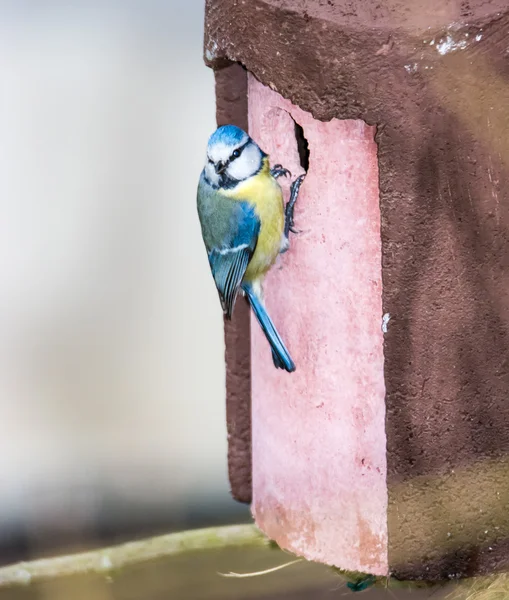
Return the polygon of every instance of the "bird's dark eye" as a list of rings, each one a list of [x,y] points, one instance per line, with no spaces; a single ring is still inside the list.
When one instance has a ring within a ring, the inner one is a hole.
[[[234,150],[231,156],[232,160],[235,159],[239,157],[241,153],[239,149],[235,149],[237,150]]]

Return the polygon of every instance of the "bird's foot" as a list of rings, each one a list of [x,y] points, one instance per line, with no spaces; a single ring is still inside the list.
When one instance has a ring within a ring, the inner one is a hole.
[[[281,176],[290,176],[291,178],[291,172],[280,164],[276,164],[271,170],[270,172],[272,176],[276,179],[280,177]]]
[[[284,236],[288,239],[290,230],[293,233],[299,233],[299,231],[294,228],[294,209],[299,193],[301,185],[306,175],[302,174],[292,182],[290,190],[290,198],[286,206],[285,211],[285,221]]]

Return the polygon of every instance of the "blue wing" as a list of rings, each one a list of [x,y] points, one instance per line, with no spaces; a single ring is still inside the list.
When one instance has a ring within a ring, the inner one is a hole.
[[[201,226],[203,239],[207,250],[210,266],[220,298],[225,315],[230,319],[236,298],[249,262],[255,250],[260,229],[260,221],[253,206],[249,202],[231,198],[222,193],[220,189],[213,187],[202,172],[198,188],[197,199],[197,205]]]
[[[235,202],[229,220],[228,233],[224,236],[221,244],[209,249],[209,262],[224,312],[227,318],[231,318],[236,298],[249,262],[256,248],[260,226],[260,222],[252,207],[248,203]]]

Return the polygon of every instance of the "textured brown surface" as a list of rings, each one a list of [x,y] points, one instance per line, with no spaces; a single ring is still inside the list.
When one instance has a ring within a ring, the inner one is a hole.
[[[249,503],[251,499],[251,383],[250,356],[250,330],[249,307],[243,298],[239,298],[231,321],[225,320],[226,370],[228,453],[229,478],[233,497],[239,501]],[[223,66],[215,71],[216,89],[216,117],[218,126],[230,123],[247,130],[248,126],[247,103],[247,72],[237,64]]]
[[[447,578],[509,568],[507,545],[509,526],[501,514],[509,508],[509,479],[495,471],[489,480],[461,479],[458,473],[483,464],[503,464],[509,452],[509,298],[508,291],[509,265],[509,17],[502,1],[465,1],[391,2],[389,17],[371,2],[301,0],[297,2],[269,1],[209,0],[207,7],[205,55],[212,67],[225,58],[240,62],[258,78],[319,119],[341,118],[360,119],[377,126],[383,254],[384,312],[391,314],[384,350],[387,405],[390,564],[397,577]],[[448,511],[450,491],[443,481],[455,482],[454,490],[465,509],[460,513]],[[462,538],[461,548],[450,541]],[[434,538],[433,548],[423,542]],[[462,536],[468,524],[468,540]]]

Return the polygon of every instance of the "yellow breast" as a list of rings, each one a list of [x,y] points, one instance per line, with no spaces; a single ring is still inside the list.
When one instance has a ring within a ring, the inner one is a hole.
[[[256,175],[239,184],[232,190],[224,190],[225,195],[240,201],[247,201],[254,205],[256,213],[260,220],[260,231],[255,252],[248,266],[244,279],[249,282],[264,276],[274,263],[280,251],[284,228],[284,205],[282,193],[280,186],[270,174],[268,159],[265,158],[262,170]]]

